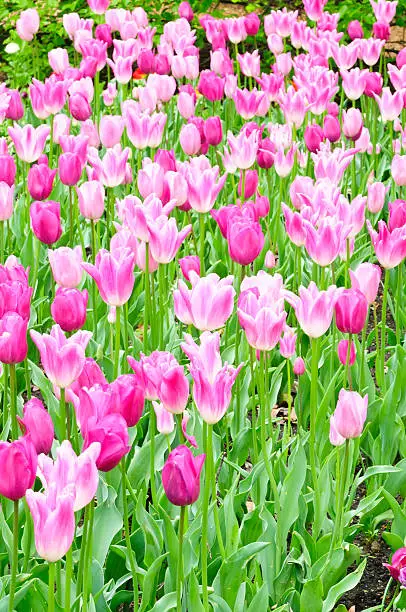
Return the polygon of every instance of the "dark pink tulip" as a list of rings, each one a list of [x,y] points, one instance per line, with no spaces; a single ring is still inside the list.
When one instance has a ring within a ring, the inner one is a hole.
[[[276,146],[269,138],[265,138],[260,141],[256,159],[259,166],[264,169],[270,169],[274,164],[274,159],[276,151]]]
[[[80,65],[80,72],[82,77],[89,77],[93,79],[97,72],[97,59],[89,56],[82,59]],[[82,109],[78,109],[78,114],[82,113]],[[77,93],[80,95],[80,92]],[[79,103],[79,100],[76,101]],[[87,108],[87,106],[84,107]]]
[[[259,30],[260,26],[260,19],[257,14],[253,12],[245,16],[244,20],[244,24],[247,35],[252,36],[256,36]]]
[[[406,65],[406,48],[402,48],[397,54],[396,57],[396,64],[399,70],[400,69],[402,68],[402,66]]]
[[[95,37],[99,40],[106,43],[108,47],[112,46],[113,42],[112,36],[111,33],[111,26],[106,23],[102,24],[100,24],[96,26],[95,33]]]
[[[100,367],[93,358],[85,358],[84,366],[80,375],[79,376],[66,391],[66,397],[68,401],[72,401],[73,397],[71,396],[78,396],[80,391],[84,387],[90,388],[95,385],[107,385],[108,383]]]
[[[257,195],[253,203],[253,207],[257,221],[261,217],[266,217],[269,213],[270,209],[270,205],[269,200],[267,196]]]
[[[23,428],[23,433],[29,434],[38,455],[42,453],[47,454],[51,451],[54,438],[54,426],[50,415],[40,400],[36,398],[33,398],[25,403],[23,410],[23,419],[17,417],[21,427]]]
[[[205,454],[194,457],[190,449],[186,446],[180,445],[170,453],[164,466],[162,472],[162,481],[166,496],[172,504],[179,506],[186,506],[194,503],[198,499],[200,492],[200,475],[205,459]]]
[[[126,303],[131,296],[134,285],[134,274],[133,274],[135,262],[134,254],[128,248],[120,248],[112,252],[102,249],[97,253],[95,265],[84,263],[81,265],[86,271],[95,281],[97,285],[103,301],[112,306],[119,307]]]
[[[258,174],[257,170],[246,170],[245,173],[244,200],[246,200],[253,196],[256,192],[258,185]],[[240,174],[240,178],[238,186],[238,195],[242,197],[242,171]]]
[[[200,258],[197,256],[186,256],[178,260],[183,275],[186,280],[190,281],[190,272],[193,271],[200,276]]]
[[[0,320],[0,362],[7,364],[16,364],[22,362],[27,356],[28,349],[27,338],[27,334],[28,320],[23,318],[16,312],[8,311]]]
[[[37,454],[33,442],[28,434],[12,442],[0,442],[0,463],[2,466],[0,477],[0,494],[9,499],[15,501],[25,496],[27,490],[33,486],[35,480],[37,467]]]
[[[362,292],[356,289],[345,289],[340,292],[337,300],[335,304],[336,323],[337,327],[341,332],[346,333],[357,334],[361,332],[365,324],[368,310],[368,304],[367,300]]]
[[[28,189],[33,200],[46,200],[52,192],[54,179],[57,171],[56,169],[50,169],[46,163],[40,163],[40,159],[39,162],[31,167],[28,174]]]
[[[60,203],[58,202],[49,200],[44,202],[36,201],[32,203],[30,209],[31,227],[36,237],[43,243],[50,245],[58,241],[62,234],[62,230],[60,214]]]
[[[88,299],[88,294],[87,290],[81,291],[75,288],[67,288],[59,287],[56,292],[54,300],[51,305],[51,314],[55,322],[60,325],[63,331],[68,332],[75,331],[83,327],[86,321],[86,311]]]
[[[253,262],[260,253],[264,245],[264,237],[261,226],[259,223],[241,215],[234,215],[231,221],[228,225],[227,234],[228,247],[230,256],[233,260],[241,265],[247,265]]]
[[[111,383],[110,388],[113,394],[112,399],[111,412],[119,414],[124,418],[128,427],[132,427],[136,425],[140,419],[144,408],[145,394],[137,376],[133,374],[126,374],[119,377]]]
[[[0,154],[0,182],[4,182],[8,184],[9,187],[13,186],[15,180],[16,172],[16,164],[14,159],[11,155],[7,154]]]
[[[395,228],[391,233],[383,220],[378,221],[378,233],[373,229],[369,221],[367,219],[367,226],[375,251],[378,260],[382,267],[389,269],[393,268],[400,264],[406,256],[406,251],[405,228]]]
[[[406,201],[404,200],[398,199],[392,202],[389,202],[389,217],[388,226],[390,233],[397,228],[402,228],[406,226]]]
[[[108,472],[118,465],[123,456],[130,451],[128,430],[125,419],[120,414],[108,414],[99,419],[92,417],[88,419],[87,425],[84,434],[84,442],[83,451],[87,449],[93,442],[99,442],[101,446],[100,454],[96,462],[98,469],[104,472]]]
[[[383,564],[389,571],[393,579],[399,582],[402,586],[406,586],[406,547],[402,547],[397,550],[393,555],[390,564]]]
[[[374,94],[379,95],[381,94],[383,86],[383,79],[382,75],[378,72],[367,72],[365,76],[365,88],[364,92],[366,96],[373,98]]]
[[[316,124],[312,124],[314,125],[309,125],[305,128],[304,137],[305,144],[309,151],[313,153],[317,152],[320,148],[320,146],[324,139],[324,134],[322,128]]]
[[[90,118],[92,114],[92,110],[89,102],[86,96],[85,96],[80,93],[75,93],[69,97],[69,111],[72,116],[77,120],[83,122]]]
[[[155,58],[155,72],[159,75],[166,75],[170,73],[170,64],[168,56],[160,53],[158,53]]]
[[[96,14],[101,15],[105,13],[109,6],[111,0],[87,0],[87,2],[91,10]]]
[[[305,372],[305,365],[304,361],[302,357],[297,357],[294,362],[293,367],[293,371],[295,375],[300,376],[304,374]]]
[[[337,349],[338,356],[340,361],[343,365],[347,365],[348,347],[349,341],[344,339],[343,339],[339,341]],[[356,355],[356,351],[355,344],[351,340],[349,365],[353,365],[355,363]]]
[[[8,90],[8,94],[10,97],[8,108],[6,112],[6,118],[15,121],[19,121],[24,115],[24,108],[22,102],[21,96],[18,90],[12,89],[13,90]]]
[[[347,32],[351,40],[363,38],[364,35],[362,26],[358,20],[354,20],[348,23]]]
[[[180,18],[183,18],[190,22],[193,20],[193,15],[194,17],[193,11],[191,6],[188,1],[184,1],[182,2],[181,2],[178,8],[178,13]]]
[[[75,153],[66,152],[68,153],[62,153],[59,157],[58,163],[59,177],[61,181],[64,185],[71,186],[76,185],[81,177],[82,171],[82,166],[81,161],[78,155]]]
[[[204,97],[210,101],[214,101],[221,100],[224,94],[224,80],[213,72],[209,70],[203,70],[200,75],[198,86],[198,90]]]
[[[142,73],[146,74],[150,74],[155,72],[155,56],[152,50],[146,49],[142,49],[139,54],[137,61],[139,69]]]
[[[173,149],[171,150],[158,149],[155,154],[154,158],[154,162],[159,164],[165,172],[172,171],[176,172],[176,160],[175,155]]]
[[[14,185],[10,186],[5,182],[0,182],[0,221],[5,221],[11,218],[13,211]]]
[[[204,134],[206,140],[209,145],[216,146],[220,144],[222,140],[223,136],[222,125],[220,117],[214,116],[206,119],[203,126]]]
[[[374,38],[380,39],[386,41],[388,41],[390,37],[390,25],[384,22],[375,22],[373,25],[373,34]]]

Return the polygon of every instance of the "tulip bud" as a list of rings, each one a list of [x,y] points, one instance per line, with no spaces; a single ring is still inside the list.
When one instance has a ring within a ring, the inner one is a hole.
[[[6,114],[6,118],[15,121],[19,121],[24,115],[24,108],[22,102],[20,92],[17,90],[13,89],[8,91],[9,96],[10,94],[10,98]]]
[[[58,241],[62,234],[62,230],[60,214],[60,206],[59,202],[49,200],[44,202],[36,201],[31,204],[30,211],[31,226],[34,234],[43,243],[50,245]]]
[[[307,147],[310,152],[315,153],[320,149],[320,145],[324,138],[324,134],[322,128],[316,124],[308,125],[305,129],[304,136],[304,140]]]
[[[346,439],[357,438],[362,434],[364,424],[366,419],[368,406],[368,395],[361,397],[357,392],[347,391],[341,388],[335,411],[331,417],[330,422],[330,442],[336,446],[343,444]]]
[[[269,138],[265,138],[260,142],[257,154],[257,162],[259,166],[264,169],[268,169],[272,167],[274,163],[274,158],[276,151],[276,146]]]
[[[109,414],[98,421],[92,416],[88,421],[84,436],[84,443],[83,450],[89,447],[92,442],[99,442],[101,446],[101,451],[96,463],[98,469],[104,472],[108,472],[118,465],[123,456],[130,451],[128,431],[126,422],[122,416],[118,414]]]
[[[83,95],[79,93],[75,93],[69,97],[69,112],[76,120],[81,121],[85,121],[91,117],[92,111],[88,99]]]
[[[48,454],[51,450],[54,438],[54,426],[50,415],[40,400],[36,398],[33,398],[25,403],[23,410],[24,419],[17,417],[24,434],[28,433],[34,445],[37,454]]]
[[[104,203],[105,193],[104,186],[98,181],[86,181],[76,188],[80,213],[86,218],[96,221],[100,219],[104,212]]]
[[[28,174],[28,189],[31,196],[34,200],[46,200],[51,194],[53,187],[53,183],[56,173],[56,169],[53,170],[48,167],[47,163],[41,163],[38,159],[38,163],[32,166],[31,167]]]
[[[182,149],[186,155],[193,155],[197,154],[200,150],[201,146],[201,139],[199,131],[197,127],[192,123],[190,123],[183,126],[182,127],[179,138]]]
[[[216,146],[220,144],[222,140],[223,136],[222,125],[220,117],[216,116],[207,118],[204,124],[203,128],[205,139],[209,145]]]
[[[200,258],[197,256],[186,256],[178,260],[183,275],[187,281],[190,281],[190,272],[193,271],[197,273],[200,277]]]
[[[336,323],[337,327],[341,332],[346,333],[357,334],[361,332],[365,324],[368,310],[368,303],[363,293],[357,289],[344,289],[340,294],[335,305]]]
[[[388,41],[390,37],[390,25],[384,22],[375,22],[373,25],[373,37],[381,40]]]
[[[0,320],[0,362],[7,364],[12,364],[21,363],[26,358],[28,350],[27,337],[27,333],[28,321],[22,317],[16,312],[8,311]]]
[[[12,442],[0,442],[0,463],[5,469],[1,470],[0,481],[0,494],[9,499],[15,501],[25,496],[27,489],[31,488],[35,482],[37,466],[37,454],[33,443],[29,435],[20,438]]]
[[[66,152],[68,153],[62,153],[59,157],[58,164],[59,176],[61,181],[64,185],[71,186],[76,185],[80,178],[82,173],[82,166],[80,158],[76,153]]]
[[[338,343],[337,351],[339,359],[342,364],[345,365],[347,364],[348,354],[348,349],[349,341],[344,339]],[[351,366],[355,363],[356,355],[356,350],[354,342],[351,341],[350,352],[349,365]]]
[[[363,29],[359,21],[358,20],[354,20],[348,23],[347,32],[351,40],[364,38],[363,37],[364,33],[363,34]]]
[[[271,269],[273,269],[276,265],[276,261],[274,253],[272,251],[268,250],[265,256],[264,264],[266,268]]]
[[[381,211],[384,205],[387,190],[384,184],[380,182],[376,182],[368,185],[368,190],[367,207],[370,212],[375,214]]]
[[[0,221],[4,221],[8,220],[12,216],[13,210],[14,185],[10,186],[5,182],[3,180],[0,184]]]
[[[245,173],[244,196],[243,195],[245,201],[254,195],[258,186],[258,172],[255,170],[246,170]],[[240,178],[238,188],[238,195],[242,197],[242,187],[243,171],[241,171]]]
[[[305,365],[304,361],[302,357],[297,357],[294,362],[293,367],[293,371],[295,375],[300,376],[304,374],[305,372]]]
[[[14,184],[16,173],[16,164],[14,159],[10,154],[4,153],[6,154],[0,154],[0,182],[6,182],[10,187]]]
[[[161,434],[168,435],[173,432],[175,424],[174,417],[172,413],[167,410],[158,402],[152,400],[152,404],[156,415],[157,423],[157,429]]]
[[[260,26],[260,19],[256,13],[250,13],[244,17],[244,24],[247,35],[252,36],[256,36],[259,30]]]
[[[237,217],[230,220],[228,224],[227,235],[228,245],[230,257],[236,262],[242,265],[247,265],[253,262],[262,250],[264,243],[264,236],[260,224],[248,218]]]
[[[190,22],[193,20],[193,15],[194,17],[193,11],[191,6],[188,1],[184,1],[182,2],[181,2],[178,8],[178,13],[180,18],[183,18]]]
[[[111,383],[110,388],[113,392],[113,397],[112,412],[119,414],[125,419],[128,427],[133,427],[140,421],[144,407],[145,395],[143,390],[139,383],[136,375],[132,374],[126,374],[119,377]]]
[[[66,332],[71,332],[79,329],[83,327],[86,321],[86,311],[88,299],[88,294],[87,290],[81,291],[75,288],[70,289],[59,287],[56,292],[54,300],[51,306],[51,314],[55,322]]]
[[[170,453],[164,466],[162,472],[162,482],[166,495],[171,503],[178,506],[184,506],[192,504],[198,499],[200,492],[200,475],[205,459],[205,454],[194,457],[190,449],[184,445],[180,445]]]
[[[358,139],[361,134],[363,126],[363,120],[362,115],[359,109],[351,108],[347,111],[343,111],[343,132],[346,137],[354,141]]]
[[[179,93],[177,101],[177,108],[179,112],[183,119],[187,120],[194,115],[195,109],[195,102],[192,96],[186,92],[183,91]]]

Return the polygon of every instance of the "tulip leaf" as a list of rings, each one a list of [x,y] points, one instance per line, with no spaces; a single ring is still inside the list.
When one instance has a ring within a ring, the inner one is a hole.
[[[364,559],[357,569],[353,572],[349,574],[336,584],[331,587],[323,603],[322,612],[330,612],[338,600],[343,594],[352,589],[360,582],[368,559]]]
[[[103,567],[111,543],[116,535],[121,529],[123,525],[123,520],[121,512],[120,513],[113,501],[107,500],[103,505],[99,506],[95,509],[95,513],[94,534],[103,534],[103,537],[95,537],[93,545],[93,556],[100,564]]]

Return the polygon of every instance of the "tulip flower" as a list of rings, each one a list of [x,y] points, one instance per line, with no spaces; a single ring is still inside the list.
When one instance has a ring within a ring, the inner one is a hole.
[[[28,351],[27,336],[28,319],[25,319],[16,312],[9,311],[4,314],[0,320],[0,362],[7,364],[16,364],[22,362],[27,356]]]
[[[78,331],[67,339],[59,325],[54,325],[51,330],[50,334],[41,334],[34,330],[30,331],[31,338],[38,349],[40,353],[42,365],[47,376],[53,384],[60,388],[65,388],[70,386],[79,376],[84,366],[85,358],[85,349],[92,335],[89,331]]]
[[[119,376],[119,377],[111,383],[110,388],[113,394],[113,398],[111,412],[119,414],[125,419],[128,427],[134,427],[141,418],[144,407],[145,394],[137,376],[130,374]]]
[[[359,437],[362,433],[367,414],[368,404],[368,395],[363,397],[356,392],[340,389],[339,396],[335,411],[330,419],[330,440],[333,445],[338,446],[344,443],[345,440]]]
[[[295,375],[300,376],[304,374],[305,372],[305,365],[304,361],[302,357],[297,357],[294,362],[293,367],[293,371]]]
[[[352,288],[362,292],[367,300],[368,304],[372,304],[376,299],[378,293],[381,276],[381,268],[377,265],[366,262],[361,264],[354,270],[349,270]]]
[[[193,270],[199,277],[200,275],[200,260],[198,256],[186,256],[179,259],[178,262],[180,266],[183,275],[186,280],[190,282],[191,280],[190,274]]]
[[[14,185],[10,186],[5,182],[1,181],[0,184],[0,221],[6,221],[11,218],[13,211]]]
[[[46,140],[50,132],[49,126],[45,125],[41,125],[36,128],[29,124],[21,127],[14,123],[14,126],[8,128],[8,133],[14,144],[18,156],[23,162],[30,163],[37,161],[43,151]]]
[[[86,311],[88,299],[88,294],[87,290],[81,291],[75,288],[69,288],[59,287],[56,292],[54,300],[51,305],[51,315],[55,322],[60,326],[63,331],[68,332],[75,331],[83,327],[86,321]]]
[[[220,335],[216,332],[212,333],[205,330],[200,337],[200,347],[189,334],[185,334],[185,342],[181,344],[182,351],[188,356],[190,363],[189,369],[194,382],[193,389],[193,396],[196,406],[204,421],[209,424],[214,424],[221,420],[228,408],[231,400],[231,391],[235,380],[242,367],[242,363],[236,368],[226,363],[223,367],[219,350],[220,342]]]
[[[99,220],[103,216],[104,210],[105,191],[102,183],[96,180],[92,180],[83,183],[76,188],[80,213],[86,218],[95,221]]]
[[[259,351],[268,351],[274,348],[280,340],[282,332],[285,326],[286,316],[284,309],[284,301],[282,297],[275,301],[271,297],[271,293],[267,296],[261,295],[257,287],[251,287],[241,292],[238,301],[238,307],[237,311],[240,324],[244,330],[247,338],[248,343]]]
[[[399,186],[406,186],[406,155],[395,154],[392,160],[391,167],[391,171],[394,182]]]
[[[122,416],[118,414],[108,414],[100,418],[92,417],[88,419],[84,433],[84,442],[83,451],[90,447],[92,443],[96,442],[100,443],[101,450],[97,460],[97,465],[98,469],[104,472],[108,472],[118,465],[123,456],[128,453],[130,449],[128,431],[126,422]]]
[[[392,578],[397,581],[403,586],[406,586],[406,548],[402,547],[397,550],[393,555],[390,564],[385,563],[383,564],[389,571]]]
[[[68,152],[62,154],[59,156],[58,165],[59,176],[61,181],[64,185],[71,186],[76,185],[80,179],[82,172],[82,165],[79,156],[75,153]]]
[[[25,403],[23,410],[23,418],[16,417],[24,433],[28,434],[35,447],[36,452],[38,455],[42,453],[47,454],[51,451],[54,438],[54,426],[50,415],[40,400],[36,398],[33,398]]]
[[[16,173],[16,164],[14,159],[10,154],[4,153],[6,154],[0,154],[0,182],[5,182],[11,188],[14,184]]]
[[[343,366],[348,363],[348,347],[349,341],[344,339],[339,341],[337,348],[338,357]],[[355,345],[353,341],[351,341],[350,349],[349,364],[351,367],[355,363],[356,355],[356,350]]]
[[[303,331],[311,338],[320,338],[328,329],[332,320],[335,303],[337,299],[337,290],[334,285],[330,286],[327,291],[319,291],[315,283],[312,281],[307,288],[299,286],[299,297],[289,291],[285,291],[286,300],[293,306],[298,321]]]
[[[48,257],[55,282],[61,287],[69,289],[78,287],[82,280],[83,275],[82,262],[82,251],[80,245],[72,249],[69,247],[60,247],[54,250],[48,249]]]
[[[52,192],[54,179],[57,171],[56,169],[53,170],[49,168],[47,163],[39,163],[41,164],[36,164],[31,167],[28,174],[28,190],[31,196],[35,200],[46,200]]]
[[[30,8],[22,11],[16,23],[16,29],[19,36],[22,40],[27,41],[32,41],[39,29],[40,23],[38,12],[34,9]]]
[[[37,466],[37,455],[35,447],[29,435],[26,435],[12,442],[8,442],[0,441],[0,462],[3,467],[0,478],[0,494],[9,499],[15,501],[23,497],[28,489],[32,487],[35,481]]]
[[[402,262],[406,255],[406,236],[404,227],[400,228],[396,228],[392,231],[390,231],[384,221],[378,221],[378,233],[373,229],[369,221],[367,221],[367,226],[375,251],[376,256],[381,266],[387,269],[394,268]]]
[[[97,285],[103,301],[111,306],[119,307],[125,304],[131,296],[134,284],[134,276],[133,274],[135,262],[134,255],[128,248],[120,248],[112,252],[102,249],[97,253],[95,264],[82,263],[82,267],[93,278]]]
[[[246,216],[235,214],[232,218],[227,227],[227,237],[229,253],[232,260],[241,265],[247,265],[253,262],[261,252],[264,245],[264,236],[260,224]]]
[[[154,260],[161,264],[166,264],[172,261],[175,257],[182,243],[192,230],[192,225],[187,225],[179,231],[178,230],[175,218],[168,219],[167,215],[162,215],[154,221],[150,221],[148,225],[150,234],[150,242],[149,242],[151,254]]]
[[[32,230],[37,239],[45,244],[50,245],[58,241],[62,234],[62,230],[60,212],[60,203],[58,202],[49,200],[44,202],[38,201],[33,202],[30,207],[30,217]]]
[[[198,499],[200,492],[200,475],[205,459],[205,454],[194,457],[190,449],[184,445],[180,445],[170,453],[164,466],[162,472],[162,482],[166,495],[171,503],[178,506],[185,506],[193,504]]]
[[[73,485],[67,487],[61,491],[58,491],[55,482],[47,489],[46,494],[29,490],[26,495],[27,503],[33,518],[34,526],[35,545],[38,553],[41,557],[50,562],[54,562],[59,560],[67,553],[71,546],[73,541],[75,529],[74,503],[75,495],[75,490]]]

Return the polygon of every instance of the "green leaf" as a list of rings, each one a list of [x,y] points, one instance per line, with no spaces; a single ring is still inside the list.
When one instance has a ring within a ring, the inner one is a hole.
[[[300,598],[300,612],[307,612],[311,610],[313,612],[321,612],[323,605],[323,587],[321,578],[319,577],[314,579],[307,581],[304,585]]]
[[[248,608],[247,612],[259,612],[263,610],[267,610],[269,602],[268,597],[268,590],[265,583],[257,592],[253,598]]]
[[[290,456],[288,471],[287,475],[284,481],[280,497],[281,512],[277,523],[278,543],[284,546],[290,529],[298,517],[299,513],[299,496],[305,481],[307,464],[306,455],[304,450],[301,444],[297,445],[295,454]]]
[[[94,533],[96,534],[93,545],[93,556],[100,564],[103,567],[111,543],[114,537],[121,529],[123,525],[122,515],[116,507],[114,502],[115,492],[114,495],[110,495],[107,501],[102,505],[97,507],[95,511],[95,516]],[[96,536],[100,533],[100,537]]]
[[[193,612],[204,612],[204,607],[201,601],[199,590],[199,585],[196,576],[193,570],[190,574],[189,579],[188,600],[189,604],[187,610],[193,610]]]
[[[157,576],[160,570],[163,560],[167,557],[168,553],[165,553],[159,557],[152,563],[143,579],[143,588],[142,599],[140,608],[140,612],[147,610],[153,601],[153,597],[156,591],[156,582]]]
[[[171,592],[163,596],[154,606],[151,610],[151,612],[168,612],[176,607],[177,601],[177,592]]]
[[[327,597],[323,603],[322,612],[330,612],[338,600],[343,594],[352,589],[359,583],[362,577],[367,561],[365,558],[360,565],[355,571],[350,574],[346,576],[339,582],[330,588]]]

